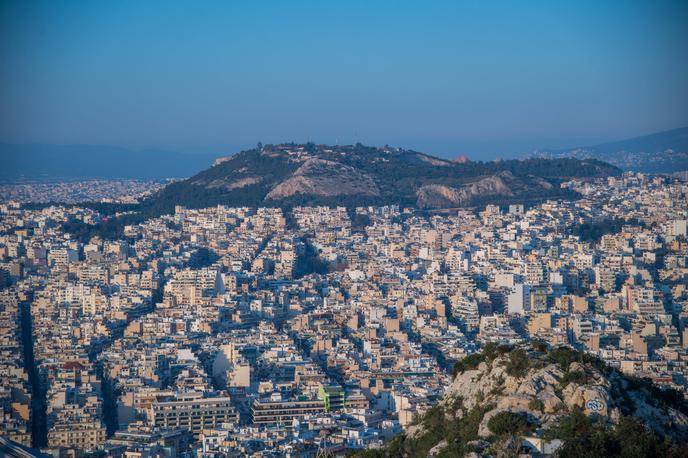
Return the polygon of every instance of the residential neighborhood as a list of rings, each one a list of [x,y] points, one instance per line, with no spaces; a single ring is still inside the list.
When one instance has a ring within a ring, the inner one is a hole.
[[[126,227],[122,238],[109,240],[94,236],[85,242],[60,229],[68,221],[95,223],[104,217],[90,208],[67,204],[28,208],[13,200],[0,203],[0,367],[0,435],[53,456],[175,457],[208,456],[314,456],[322,450],[334,455],[380,446],[407,429],[441,397],[453,380],[453,364],[487,345],[539,341],[553,347],[567,345],[595,356],[624,373],[685,392],[688,387],[688,184],[677,179],[627,172],[618,177],[566,181],[563,185],[583,195],[580,200],[552,200],[530,206],[519,204],[438,211],[384,206],[379,207],[187,208]]]

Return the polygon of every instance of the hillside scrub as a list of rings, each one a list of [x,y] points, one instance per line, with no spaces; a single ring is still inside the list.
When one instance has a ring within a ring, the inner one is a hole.
[[[488,420],[487,425],[491,432],[498,436],[513,435],[522,435],[531,431],[532,427],[528,420],[527,415],[521,412],[513,412],[505,411],[497,414]]]
[[[527,450],[526,438],[533,436],[539,437],[555,446],[562,444],[554,456],[569,457],[625,456],[630,457],[661,456],[688,456],[688,405],[679,392],[659,387],[648,380],[628,377],[595,357],[563,346],[551,348],[540,342],[513,346],[485,345],[482,351],[469,355],[454,365],[454,380],[445,393],[444,398],[403,433],[381,449],[363,452],[359,456],[386,457],[464,456],[468,453],[491,456],[514,456]]]

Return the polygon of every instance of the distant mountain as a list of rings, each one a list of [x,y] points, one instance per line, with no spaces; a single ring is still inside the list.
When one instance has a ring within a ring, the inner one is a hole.
[[[634,138],[592,146],[567,149],[537,151],[534,156],[592,158],[608,162],[624,170],[654,173],[669,173],[688,170],[688,127],[685,127]]]
[[[99,178],[111,179],[116,178],[156,179],[177,177],[182,178],[187,177],[205,168],[212,163],[213,156],[202,154],[189,154],[159,150],[140,150],[136,151],[117,147],[90,145],[61,145],[15,144],[0,143],[0,155],[3,165],[0,169],[0,180],[7,181]]]
[[[381,449],[371,449],[357,455],[364,458],[489,456],[496,457],[524,456],[595,457],[624,456],[651,457],[688,456],[688,404],[679,391],[659,388],[649,380],[626,376],[616,369],[606,366],[597,358],[565,347],[549,348],[543,344],[534,343],[517,347],[489,345],[480,353],[473,354],[457,363],[454,370],[455,378],[442,399],[404,432]]]
[[[572,192],[560,187],[560,183],[573,177],[594,177],[620,174],[620,170],[601,161],[569,159],[535,159],[486,162],[450,161],[415,151],[389,147],[377,148],[360,145],[340,146],[317,145],[311,143],[269,145],[244,151],[215,161],[214,165],[186,180],[171,184],[142,204],[143,211],[153,214],[173,211],[175,205],[202,207],[223,204],[237,206],[259,206],[332,205],[357,206],[394,204],[424,208],[463,207],[488,203],[533,202],[543,199],[572,196]]]

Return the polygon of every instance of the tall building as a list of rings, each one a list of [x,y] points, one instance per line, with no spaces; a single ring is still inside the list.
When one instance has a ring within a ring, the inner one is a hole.
[[[203,429],[217,427],[224,423],[232,423],[238,421],[238,416],[230,401],[230,397],[219,397],[203,398],[201,393],[178,394],[170,400],[158,400],[152,403],[147,412],[148,421],[150,426],[166,428],[186,428],[197,438]]]
[[[318,394],[318,398],[323,400],[325,409],[328,412],[341,410],[344,406],[345,400],[345,393],[342,387],[335,385],[321,385]]]
[[[325,401],[322,399],[297,399],[283,400],[279,393],[275,393],[270,398],[264,399],[256,399],[252,405],[252,416],[254,424],[289,424],[295,419],[299,419],[309,415],[319,414],[325,412]]]
[[[516,283],[508,297],[507,308],[509,314],[522,314],[529,309],[530,301],[530,287],[521,283]]]

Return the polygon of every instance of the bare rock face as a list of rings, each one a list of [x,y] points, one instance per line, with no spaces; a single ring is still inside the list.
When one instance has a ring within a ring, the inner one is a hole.
[[[337,162],[312,158],[303,163],[289,178],[275,186],[266,196],[265,200],[279,200],[297,194],[308,194],[328,197],[344,195],[356,195],[379,196],[379,190],[372,177],[352,167]]]
[[[664,409],[657,406],[640,391],[627,390],[628,395],[632,400],[635,407],[635,416],[641,419],[649,427],[656,431],[666,430],[668,428],[673,432],[683,433],[680,437],[688,441],[688,417],[679,411],[673,408]]]
[[[436,184],[426,185],[419,188],[416,192],[418,206],[424,208],[436,208],[467,205],[473,198],[491,196],[509,196],[514,195],[505,181],[505,178],[510,178],[510,173],[509,176],[504,176],[496,175],[487,177],[459,188],[450,187]]]
[[[214,167],[223,163],[229,161],[234,157],[230,155],[231,156],[225,156],[216,158],[213,163],[212,166]]]
[[[535,178],[534,181],[536,184],[545,189],[552,189],[553,187],[553,185],[549,182],[541,178]]]
[[[512,394],[500,398],[497,404],[497,409],[500,409],[514,411],[518,411],[527,410],[530,402],[534,397],[530,395],[524,394],[515,393],[517,394]]]
[[[446,167],[451,166],[451,162],[446,160],[440,159],[430,156],[428,156],[424,154],[417,154],[416,157],[420,160],[434,166]]]
[[[428,457],[434,457],[438,455],[443,449],[447,447],[447,442],[446,440],[442,440],[436,445],[428,452]]]
[[[603,387],[599,386],[578,385],[572,383],[566,387],[563,393],[563,401],[566,406],[570,408],[577,408],[582,409],[587,415],[597,415],[608,418],[612,404],[609,393]]]
[[[219,188],[227,190],[239,189],[248,186],[258,183],[262,181],[262,177],[247,177],[234,180],[222,179],[218,179],[214,180],[207,184],[207,188]]]
[[[551,392],[546,392],[538,396],[543,403],[543,413],[548,414],[552,414],[562,410],[565,406],[563,402],[555,393]]]
[[[406,435],[413,438],[422,436],[425,432],[424,426],[421,422],[420,424],[415,424],[408,427],[406,431]]]

